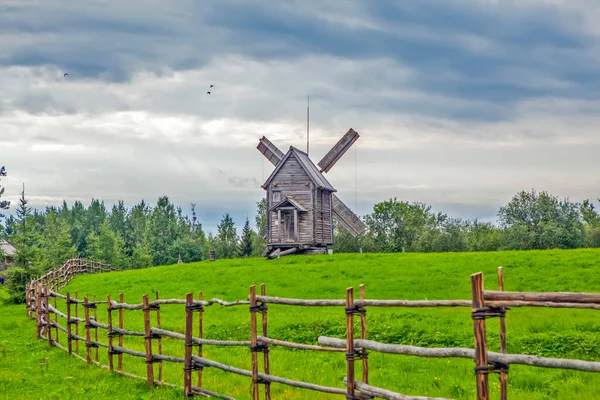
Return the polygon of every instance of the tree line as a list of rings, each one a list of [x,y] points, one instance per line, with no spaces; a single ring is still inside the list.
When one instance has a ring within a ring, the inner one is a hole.
[[[451,217],[442,212],[434,213],[431,206],[424,203],[399,201],[395,198],[376,204],[372,213],[363,217],[368,229],[367,234],[354,238],[338,227],[336,231],[335,247],[338,252],[352,252],[361,250],[368,252],[450,252],[548,249],[569,249],[585,247],[600,247],[600,214],[596,209],[592,201],[586,200],[581,203],[559,198],[544,191],[540,192],[533,190],[519,192],[513,196],[509,203],[501,207],[497,213],[499,224]]]
[[[257,202],[253,225],[247,217],[239,234],[234,220],[228,213],[224,214],[215,233],[206,234],[197,218],[195,204],[191,204],[191,211],[188,216],[166,196],[160,197],[154,206],[144,200],[128,209],[121,200],[108,209],[102,201],[94,199],[86,206],[77,200],[71,207],[65,202],[59,207],[52,206],[39,210],[31,208],[23,188],[14,215],[6,217],[0,225],[0,236],[10,242],[17,250],[11,267],[4,273],[11,284],[11,295],[17,300],[22,299],[25,283],[46,271],[58,267],[68,259],[76,257],[96,259],[123,269],[129,269],[176,263],[180,259],[184,262],[202,261],[209,258],[209,251],[214,249],[216,258],[259,257],[265,248],[266,214],[266,199]],[[368,228],[366,233],[354,238],[335,223],[334,252],[427,252],[519,250],[560,248],[600,247],[600,214],[590,200],[579,203],[557,198],[548,193],[531,190],[518,193],[498,211],[499,224],[456,218],[441,212],[433,212],[431,206],[424,203],[399,201],[395,198],[374,205],[373,212],[362,217]],[[11,204],[1,199],[5,189],[0,185],[0,212],[9,208]],[[6,170],[1,167],[0,178],[6,175]]]

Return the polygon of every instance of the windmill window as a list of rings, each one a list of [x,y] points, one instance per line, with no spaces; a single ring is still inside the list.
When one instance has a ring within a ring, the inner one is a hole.
[[[281,191],[273,191],[272,194],[272,199],[274,202],[278,202],[281,201]]]

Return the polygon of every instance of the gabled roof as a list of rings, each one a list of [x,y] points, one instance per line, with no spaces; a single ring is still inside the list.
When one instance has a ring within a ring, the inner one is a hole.
[[[308,210],[297,202],[296,200],[291,197],[285,196],[285,199],[277,204],[271,207],[272,208],[268,211],[272,211],[284,206],[288,205],[288,204],[297,209],[298,211],[303,212],[307,212]]]
[[[0,248],[4,254],[5,255],[11,257],[16,253],[16,248],[6,241],[7,240],[0,239]]]
[[[262,186],[265,190],[266,189],[288,159],[293,154],[298,161],[300,165],[307,174],[313,183],[319,188],[335,192],[336,191],[310,159],[306,153],[291,145],[290,148],[283,158],[277,165],[275,169]]]

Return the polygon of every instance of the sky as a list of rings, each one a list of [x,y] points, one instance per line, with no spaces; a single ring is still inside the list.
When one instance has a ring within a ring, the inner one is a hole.
[[[5,197],[15,205],[23,184],[33,207],[102,199],[108,207],[122,199],[128,207],[144,199],[152,204],[163,194],[187,211],[194,202],[201,223],[213,233],[223,213],[229,212],[239,226],[247,216],[253,221],[257,202],[265,195],[261,186],[274,167],[255,149],[263,134],[285,152],[291,145],[306,150],[307,98],[310,94],[310,156],[316,164],[350,127],[360,133],[360,138],[327,175],[342,200],[360,216],[371,212],[374,204],[394,197],[404,201],[422,201],[453,216],[494,221],[499,207],[519,191],[534,189],[576,201],[600,198],[600,5],[591,0],[486,0],[328,1],[296,0],[281,2],[255,0],[155,1],[0,1],[0,165],[5,165],[9,176],[0,183],[6,187]]]

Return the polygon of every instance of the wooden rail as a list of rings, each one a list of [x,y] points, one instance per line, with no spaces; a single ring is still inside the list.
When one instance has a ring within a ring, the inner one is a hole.
[[[49,273],[29,283],[27,309],[29,315],[35,316],[38,337],[80,359],[122,375],[145,380],[149,388],[160,385],[182,388],[186,396],[200,395],[226,399],[232,398],[203,388],[202,373],[204,368],[213,368],[252,379],[251,391],[253,400],[271,399],[271,383],[343,396],[349,399],[381,398],[386,399],[420,400],[433,398],[405,395],[372,385],[369,380],[367,351],[425,357],[456,357],[473,359],[476,364],[475,374],[478,399],[489,399],[488,376],[490,372],[500,372],[501,399],[507,399],[508,366],[512,364],[593,372],[600,372],[600,362],[539,357],[520,354],[506,354],[506,328],[504,322],[507,307],[527,306],[561,308],[600,308],[600,293],[536,293],[504,292],[504,272],[499,268],[499,291],[484,291],[482,273],[472,275],[472,300],[374,300],[365,298],[365,287],[360,285],[359,298],[355,298],[354,287],[347,288],[345,300],[330,299],[316,300],[297,299],[266,296],[265,284],[261,285],[259,295],[256,286],[251,286],[248,299],[230,302],[219,299],[203,300],[201,291],[196,301],[193,293],[188,293],[185,299],[160,299],[157,291],[152,302],[147,294],[143,296],[140,303],[126,304],[122,293],[117,303],[108,296],[100,302],[85,295],[82,300],[70,293],[62,294],[56,290],[78,274],[111,270],[99,263],[92,268],[83,268],[84,260],[70,260],[60,269],[61,273]],[[475,348],[433,348],[381,343],[367,339],[366,307],[467,307],[471,307],[474,324]],[[268,337],[267,304],[309,307],[343,307],[346,324],[346,338],[318,337],[318,345],[301,344]],[[277,346],[297,350],[345,353],[346,371],[342,387],[331,387],[297,381],[273,374],[270,369],[269,346]],[[203,335],[204,308],[216,304],[224,307],[249,306],[250,316],[250,341],[207,340]],[[248,370],[206,359],[202,353],[202,346],[238,346],[250,348],[252,369]],[[184,308],[186,317],[185,332],[175,332],[160,327],[160,305],[172,305]],[[488,352],[485,319],[500,316],[501,353]],[[184,373],[183,387],[162,381],[162,363],[182,364]],[[146,364],[146,378],[123,371],[122,354],[144,360]],[[142,311],[144,324],[143,332],[124,329],[124,311]],[[180,355],[163,354],[162,336],[183,342]],[[129,349],[123,345],[123,337],[144,337],[144,351]],[[107,306],[107,323],[97,321],[97,305]],[[98,360],[99,348],[107,352],[109,366],[102,365]],[[360,318],[360,339],[355,338],[354,317]],[[107,343],[98,340],[98,329],[107,331]],[[78,342],[85,343],[86,357],[78,355]],[[56,299],[65,300],[66,311],[58,310]],[[66,347],[59,343],[59,332],[66,336]],[[85,336],[79,336],[78,324],[84,324]],[[361,363],[361,376],[357,377],[356,361]],[[83,306],[84,318],[78,316],[78,306]],[[191,384],[194,370],[197,374],[197,385]],[[193,345],[198,347],[197,354],[193,354]],[[59,322],[59,318],[67,321],[64,326]],[[114,359],[116,354],[118,358],[116,369]],[[194,313],[198,314],[196,327]]]

